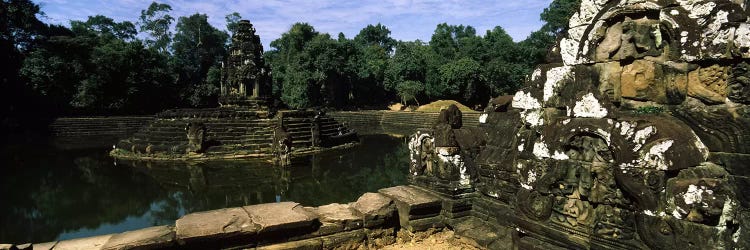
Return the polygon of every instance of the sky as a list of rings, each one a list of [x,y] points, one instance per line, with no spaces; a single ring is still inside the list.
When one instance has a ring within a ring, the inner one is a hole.
[[[347,38],[352,38],[363,28],[370,24],[382,23],[391,31],[391,36],[397,40],[412,41],[417,39],[428,42],[438,23],[470,25],[477,30],[478,35],[483,35],[488,30],[500,25],[516,41],[520,41],[542,26],[543,22],[539,20],[539,14],[553,0],[484,0],[309,0],[305,1],[299,0],[160,0],[173,7],[171,14],[176,19],[181,16],[187,16],[197,13],[208,14],[210,23],[215,27],[225,30],[225,16],[236,11],[244,18],[252,22],[266,50],[270,50],[269,43],[278,38],[296,22],[306,22],[312,25],[318,32],[331,34],[335,38],[339,32],[343,32]],[[89,16],[100,14],[112,18],[116,21],[129,21],[136,23],[140,15],[140,11],[147,8],[153,0],[35,0],[47,17],[45,22],[69,26],[69,20],[85,20]]]

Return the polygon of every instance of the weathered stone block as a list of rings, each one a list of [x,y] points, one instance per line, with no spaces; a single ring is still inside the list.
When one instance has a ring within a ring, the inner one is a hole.
[[[175,233],[172,227],[168,226],[158,226],[116,234],[101,248],[106,250],[123,249],[156,249],[169,247],[174,244]]]
[[[309,239],[289,242],[283,243],[257,247],[256,250],[316,250],[323,249],[323,243],[322,239],[318,238],[312,238],[314,239]]]
[[[289,232],[305,231],[314,231],[313,225],[319,220],[315,215],[306,210],[298,203],[290,202],[282,202],[280,203],[270,203],[247,206],[243,207],[251,219],[252,223],[259,226],[257,233],[261,235],[278,232],[283,232],[288,235]]]
[[[442,216],[433,216],[435,217],[430,217],[419,219],[409,221],[409,223],[402,227],[411,232],[418,232],[425,231],[431,228],[444,228],[445,224]]]
[[[345,232],[327,236],[322,237],[323,247],[325,249],[356,249],[360,247],[365,242],[366,236],[364,230],[360,229],[353,231]]]
[[[363,222],[360,216],[349,205],[335,203],[331,204],[313,208],[308,209],[318,216],[320,221],[342,225],[345,230],[349,230],[358,229],[363,227]]]
[[[382,225],[388,220],[395,217],[396,208],[393,200],[379,193],[365,193],[351,206],[361,214],[362,214],[364,226],[368,228],[374,227]]]
[[[61,241],[57,242],[52,249],[59,250],[80,250],[101,249],[113,235],[109,234],[111,235],[106,235],[84,238],[69,240]]]
[[[710,155],[708,160],[724,167],[729,174],[741,176],[750,177],[750,154],[740,154],[730,153],[716,152],[712,152]]]
[[[59,241],[55,241],[53,242],[48,242],[35,244],[33,245],[34,249],[41,250],[51,250],[58,242]]]
[[[437,216],[440,212],[441,208],[441,200],[436,196],[415,187],[409,186],[398,186],[379,190],[380,193],[394,200],[399,214],[399,220],[402,227],[410,228],[410,221],[412,220]]]
[[[653,101],[661,103],[666,103],[665,83],[662,81],[663,73],[662,66],[650,61],[644,60],[637,60],[632,63],[623,67],[621,78],[621,96],[625,98],[642,101]]]
[[[254,222],[243,208],[228,208],[222,209],[188,214],[177,220],[175,224],[176,238],[181,241],[189,241],[210,239],[215,240],[231,238],[254,236],[261,228],[258,224]]]

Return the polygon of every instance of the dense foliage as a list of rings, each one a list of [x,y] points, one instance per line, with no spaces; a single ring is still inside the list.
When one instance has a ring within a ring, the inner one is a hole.
[[[96,15],[82,21],[71,21],[69,27],[45,24],[37,18],[45,15],[31,0],[1,0],[0,5],[0,59],[5,64],[0,69],[0,113],[0,129],[21,128],[58,115],[150,114],[167,108],[215,106],[221,75],[221,62],[225,59],[230,36],[241,17],[237,12],[226,15],[227,31],[211,26],[206,15],[198,13],[176,18],[170,15],[172,6],[154,2],[141,12],[137,23],[118,22],[106,16]],[[390,30],[382,24],[368,25],[353,38],[346,38],[342,33],[335,37],[318,31],[308,23],[296,23],[278,39],[271,42],[271,48],[264,55],[272,69],[274,95],[292,109],[324,106],[335,108],[354,108],[383,107],[390,102],[423,103],[439,99],[454,99],[470,105],[485,104],[490,97],[513,93],[522,83],[534,65],[542,61],[548,48],[567,27],[567,21],[581,0],[554,0],[541,16],[547,25],[516,44],[501,26],[480,35],[472,26],[438,24],[429,42],[418,41],[397,41],[390,37]]]

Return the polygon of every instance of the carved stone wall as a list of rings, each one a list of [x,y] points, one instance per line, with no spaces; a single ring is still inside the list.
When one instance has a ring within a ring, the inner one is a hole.
[[[461,147],[455,152],[462,152],[462,167],[469,173],[477,173],[470,183],[481,195],[472,208],[475,214],[520,231],[517,243],[521,247],[693,249],[734,248],[749,248],[750,188],[750,106],[749,95],[750,29],[746,1],[630,0],[615,1],[583,0],[580,9],[570,20],[570,30],[553,51],[551,63],[538,66],[524,87],[513,96],[508,109],[492,108],[480,116],[480,130],[471,133],[484,139],[474,155]],[[424,164],[425,151],[436,150],[441,131],[437,128],[430,132],[422,132],[414,137],[412,179],[419,180],[431,173],[431,164]],[[490,106],[509,97],[498,97]],[[463,137],[454,132],[455,142]],[[430,184],[416,182],[427,188]]]

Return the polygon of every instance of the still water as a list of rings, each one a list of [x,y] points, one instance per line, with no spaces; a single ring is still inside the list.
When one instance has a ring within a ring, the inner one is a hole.
[[[361,138],[363,144],[352,149],[326,153],[294,161],[292,167],[280,168],[257,162],[239,161],[196,163],[149,163],[117,161],[107,155],[108,147],[64,148],[46,145],[4,147],[0,155],[0,243],[42,242],[121,232],[157,225],[171,224],[183,214],[221,208],[281,201],[295,201],[307,206],[353,202],[364,192],[374,192],[381,188],[404,184],[408,170],[408,153],[403,139],[384,135],[368,135]]]

